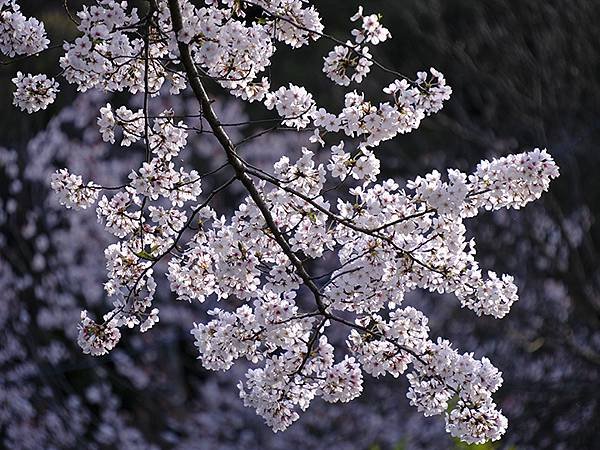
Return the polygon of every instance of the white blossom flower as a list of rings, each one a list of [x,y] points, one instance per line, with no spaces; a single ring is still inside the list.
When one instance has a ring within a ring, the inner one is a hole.
[[[71,174],[65,169],[55,171],[51,178],[51,186],[58,196],[59,202],[68,208],[85,209],[91,205],[96,201],[99,191],[96,185],[92,181],[84,186],[81,176]]]
[[[98,324],[89,317],[86,311],[81,311],[81,322],[79,326],[79,330],[78,343],[84,353],[99,356],[106,354],[115,347],[121,336],[119,329],[115,327],[112,321],[102,324]]]
[[[289,87],[282,87],[272,93],[268,93],[264,102],[266,107],[269,109],[275,108],[283,120],[283,124],[301,129],[306,127],[310,121],[311,115],[315,109],[315,103],[311,94],[307,92],[305,88],[290,84]]]
[[[25,75],[21,72],[17,72],[17,76],[11,80],[17,88],[14,94],[13,104],[18,107],[23,111],[30,113],[46,109],[49,105],[53,103],[58,92],[58,83],[51,78],[50,79],[44,74],[33,75],[29,74]]]

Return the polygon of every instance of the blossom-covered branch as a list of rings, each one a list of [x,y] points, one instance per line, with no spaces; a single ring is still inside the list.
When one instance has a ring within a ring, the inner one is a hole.
[[[374,376],[406,374],[410,385],[407,397],[425,415],[444,415],[448,432],[469,443],[500,439],[508,423],[491,396],[502,383],[501,373],[487,359],[459,353],[447,340],[431,337],[427,317],[416,308],[403,305],[404,295],[415,289],[454,294],[465,308],[501,319],[518,298],[513,276],[482,270],[476,259],[475,240],[467,239],[464,221],[484,210],[519,208],[539,198],[559,172],[549,152],[540,149],[481,162],[470,175],[450,168],[443,177],[438,170],[405,182],[381,179],[377,146],[418,128],[422,121],[441,110],[452,93],[442,73],[433,68],[418,72],[414,80],[401,76],[383,85],[384,101],[369,100],[358,86],[376,68],[397,75],[374,60],[369,48],[392,38],[377,14],[365,14],[362,6],[352,20],[358,26],[350,32],[354,40],[341,41],[325,33],[317,8],[302,0],[263,1],[207,0],[199,7],[187,0],[149,0],[141,13],[126,2],[100,0],[76,13],[79,36],[66,44],[59,62],[64,80],[83,92],[92,89],[143,96],[136,110],[127,105],[100,107],[97,123],[102,140],[141,150],[143,158],[116,187],[105,188],[101,180],[87,181],[63,168],[53,175],[50,183],[65,207],[83,209],[95,205],[99,221],[118,239],[105,249],[108,280],[103,287],[114,306],[98,323],[83,311],[78,341],[86,354],[103,355],[118,345],[123,327],[148,331],[159,321],[160,310],[153,305],[156,289],[154,268],[165,261],[170,288],[178,300],[204,302],[211,296],[224,305],[212,310],[209,323],[196,323],[192,331],[202,364],[210,370],[228,370],[242,357],[253,363],[239,387],[243,403],[254,408],[276,432],[288,428],[317,396],[328,402],[347,402],[361,395],[364,373]],[[206,87],[209,79],[230,95],[275,111],[282,125],[298,132],[311,128],[297,161],[282,153],[271,169],[258,168],[246,161],[237,146],[230,135],[237,122],[227,124],[218,117]],[[286,82],[275,88],[268,69],[277,46],[303,47],[323,37],[337,44],[324,59],[323,73],[344,89],[341,111],[327,111],[305,87]],[[42,75],[16,75],[15,105],[30,113],[46,108],[57,97],[57,82]],[[181,157],[189,145],[189,134],[208,133],[218,142],[225,164],[202,176]],[[157,114],[151,105],[190,92],[198,103],[198,114],[180,114],[170,105]],[[213,202],[217,194],[235,185],[244,189],[242,201],[233,213],[219,211]],[[19,9],[15,1],[3,1],[1,27],[16,27]],[[0,48],[8,57],[40,50],[5,38]],[[32,18],[20,30],[29,37],[45,35],[43,26]],[[337,267],[320,276],[312,272],[327,258]],[[342,328],[347,338],[340,344],[329,339],[333,328]],[[234,172],[224,184],[210,182],[220,170]],[[247,15],[250,6],[263,11],[259,18]]]

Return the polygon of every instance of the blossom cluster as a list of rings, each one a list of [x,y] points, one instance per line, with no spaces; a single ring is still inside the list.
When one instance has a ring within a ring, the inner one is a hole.
[[[21,13],[20,6],[16,0],[0,0],[0,52],[10,57],[17,55],[33,55],[47,49],[49,43],[43,23],[34,17],[28,18]]]
[[[101,326],[97,324],[88,316],[87,311],[83,310],[81,314],[81,322],[79,326],[79,330],[78,343],[84,353],[96,356],[104,355],[114,348],[121,336],[119,329],[111,321]]]
[[[143,114],[141,110],[134,112],[123,106],[120,107],[114,112],[110,103],[107,103],[104,107],[100,108],[100,115],[97,122],[103,141],[113,143],[115,142],[115,130],[118,123],[121,127],[123,138],[120,143],[121,146],[128,147],[133,143],[139,141],[142,137],[140,131],[145,125]]]
[[[367,16],[363,16],[363,8],[361,5],[358,11],[350,20],[362,22],[360,29],[355,29],[351,32],[354,37],[355,43],[348,41],[344,44],[336,45],[324,60],[323,72],[333,81],[337,84],[343,86],[348,86],[352,80],[357,83],[361,83],[365,76],[370,72],[373,61],[369,48],[365,43],[370,43],[376,45],[391,38],[390,31],[380,23],[379,18],[375,13]]]
[[[408,399],[427,416],[446,412],[446,430],[468,443],[500,439],[507,422],[491,398],[501,383],[500,373],[487,360],[456,352],[446,340],[430,340],[427,318],[417,309],[403,305],[405,294],[416,289],[453,294],[473,312],[502,318],[518,298],[513,276],[488,271],[486,276],[476,260],[475,241],[467,239],[464,221],[482,209],[519,208],[541,196],[559,170],[545,149],[481,162],[472,175],[449,169],[446,182],[438,170],[404,183],[379,178],[381,164],[375,149],[382,142],[416,129],[424,118],[439,111],[452,92],[443,75],[435,69],[418,73],[415,81],[395,80],[382,91],[392,99],[376,105],[358,91],[346,91],[340,114],[325,111],[305,88],[290,83],[272,91],[268,77],[263,77],[279,44],[298,48],[325,36],[317,9],[300,0],[262,1],[210,0],[201,8],[186,0],[154,1],[142,17],[124,1],[100,0],[77,13],[79,37],[65,44],[60,63],[65,79],[82,91],[90,89],[143,95],[142,107],[136,110],[108,103],[100,109],[97,121],[102,141],[114,143],[118,132],[122,134],[121,146],[139,150],[141,160],[117,186],[107,186],[58,169],[50,183],[64,206],[85,209],[96,203],[97,219],[118,239],[104,250],[108,279],[103,289],[114,305],[99,324],[82,312],[78,341],[84,352],[99,356],[114,349],[124,327],[147,331],[159,321],[159,310],[154,306],[156,265],[168,260],[167,280],[179,301],[219,301],[208,323],[196,323],[192,331],[202,366],[212,370],[229,370],[241,357],[253,364],[238,387],[244,404],[255,409],[275,432],[288,428],[317,396],[328,402],[347,402],[362,394],[363,374],[398,376],[410,369]],[[271,167],[260,168],[246,161],[226,129],[234,126],[220,121],[202,82],[208,76],[231,94],[278,112],[280,124],[300,131],[313,124],[314,132],[295,161],[285,154]],[[362,79],[372,65],[366,44],[375,45],[391,37],[377,15],[364,16],[362,7],[352,20],[362,23],[352,34],[355,40],[326,57],[327,75],[343,86]],[[187,167],[184,156],[192,132],[203,133],[205,125],[221,147],[226,164],[204,174]],[[155,116],[148,106],[160,97],[176,96],[188,85],[199,104],[200,114],[181,117],[168,107]],[[232,184],[243,187],[242,201],[232,214],[222,214],[213,199]],[[205,178],[227,167],[233,177],[207,191]],[[322,276],[313,270],[325,257],[336,266]],[[339,346],[329,338],[335,328],[343,329],[348,338]],[[262,18],[246,18],[246,7],[259,7]],[[351,78],[341,67],[356,70]]]
[[[169,49],[161,39],[150,31],[149,17],[140,19],[136,8],[128,9],[127,1],[101,0],[90,6],[86,6],[76,15],[79,20],[78,31],[82,34],[72,42],[66,42],[63,46],[65,53],[60,59],[60,65],[64,72],[65,79],[76,86],[82,92],[98,86],[107,91],[121,91],[126,90],[131,93],[147,91],[156,96],[165,82],[169,82],[171,93],[176,94],[185,86],[184,78],[166,69],[169,58]]]
[[[357,137],[361,138],[360,148],[376,147],[383,141],[389,140],[400,134],[405,134],[417,128],[425,117],[437,112],[443,107],[443,102],[449,99],[451,94],[451,88],[447,86],[444,76],[437,70],[430,68],[430,78],[426,72],[418,72],[418,82],[413,84],[404,79],[395,81],[389,86],[383,89],[383,92],[393,97],[393,102],[386,102],[376,105],[365,99],[364,94],[354,91],[346,94],[344,107],[340,113],[336,115],[328,112],[323,108],[317,109],[313,114],[313,118],[316,128],[312,141],[324,145],[323,136],[332,132],[342,132],[348,137]]]
[[[215,1],[206,1],[207,7],[197,8],[187,1],[182,2],[181,12],[183,25],[177,36],[178,41],[189,45],[191,54],[195,62],[206,69],[206,73],[235,95],[250,101],[263,100],[270,86],[269,80],[263,76],[259,81],[257,76],[269,66],[277,42],[282,42],[294,48],[306,45],[312,40],[317,39],[323,28],[320,17],[313,6],[305,6],[305,2],[280,0],[273,1],[259,0],[255,2],[227,0],[221,2]],[[244,6],[256,6],[264,12],[265,20],[254,20],[249,23],[242,20],[245,16]],[[171,19],[164,0],[161,3],[161,24],[167,29]]]
[[[51,176],[51,186],[58,196],[59,202],[69,208],[85,209],[95,203],[99,192],[98,188],[93,182],[89,182],[85,186],[81,176],[71,174],[65,169],[59,169]]]
[[[311,113],[313,113],[316,107],[311,94],[307,92],[305,88],[290,84],[289,87],[280,87],[277,91],[267,94],[264,103],[269,110],[275,108],[280,116],[284,119],[282,123],[289,126],[294,126],[298,129],[304,128],[310,123]]]
[[[316,259],[326,252],[336,251],[340,264],[320,290],[325,313],[302,313],[299,304],[293,302],[300,281],[289,258],[282,257],[278,246],[265,232],[259,209],[247,199],[228,223],[214,217],[206,221],[181,260],[171,260],[169,276],[173,288],[184,300],[204,300],[212,294],[224,299],[232,295],[252,302],[232,312],[214,311],[216,318],[207,325],[199,324],[192,331],[205,368],[227,371],[238,357],[263,365],[248,372],[246,384],[240,386],[245,403],[255,408],[276,431],[288,427],[317,395],[335,402],[350,398],[361,390],[356,368],[375,376],[387,373],[397,376],[414,364],[408,398],[428,414],[442,414],[455,392],[463,397],[448,419],[448,430],[471,443],[500,438],[507,424],[490,399],[500,383],[488,386],[477,380],[492,379],[490,374],[476,375],[475,366],[495,373],[489,364],[452,351],[451,369],[443,369],[436,353],[441,351],[428,337],[427,319],[415,308],[398,309],[407,291],[417,288],[440,292],[454,292],[464,305],[477,313],[503,317],[516,299],[516,288],[510,276],[499,277],[491,271],[485,280],[475,259],[474,242],[467,242],[461,212],[470,202],[484,207],[491,198],[505,199],[507,190],[519,184],[521,195],[508,203],[496,199],[494,208],[513,207],[538,197],[537,184],[545,185],[557,175],[555,163],[544,150],[495,161],[497,179],[488,179],[493,189],[479,193],[477,177],[450,171],[454,179],[469,180],[458,208],[459,214],[436,208],[423,197],[420,180],[409,182],[407,191],[391,180],[367,188],[359,186],[349,191],[357,199],[352,203],[339,200],[335,209],[320,196],[327,173],[322,165],[315,164],[312,152],[306,151],[295,164],[285,156],[275,165],[276,187],[264,193],[272,213],[294,249]],[[352,328],[347,342],[350,361],[321,363],[326,328],[336,321]],[[326,394],[333,367],[346,367],[337,377],[345,377],[350,393]],[[474,414],[489,418],[481,430],[477,422],[460,422]],[[356,322],[346,323],[337,312],[353,312]],[[539,166],[522,166],[519,162],[534,159],[539,155]],[[387,310],[391,321],[386,322],[380,314]],[[437,394],[442,387],[447,394],[445,400]],[[531,172],[538,174],[535,181],[528,178]]]
[[[92,179],[117,185],[140,160],[136,151],[124,151],[114,158],[116,148],[103,141],[95,126],[99,108],[114,100],[92,90],[78,96],[50,120],[49,126],[18,149],[0,148],[0,239],[4,246],[0,259],[0,289],[3,293],[4,307],[0,312],[3,333],[0,338],[0,404],[0,446],[9,449],[70,448],[83,445],[90,448],[108,446],[138,450],[153,450],[166,446],[161,436],[176,432],[178,436],[169,441],[173,448],[186,449],[198,442],[209,448],[224,448],[218,441],[218,426],[204,426],[206,420],[236,423],[230,448],[283,445],[290,448],[306,428],[299,424],[290,432],[274,434],[253,411],[240,402],[233,372],[206,373],[195,358],[193,340],[186,338],[192,322],[206,322],[206,310],[188,302],[160,301],[160,326],[143,335],[121,329],[122,336],[117,346],[97,360],[84,353],[76,343],[81,310],[87,310],[87,317],[102,323],[106,305],[102,285],[106,280],[103,249],[115,240],[96,219],[94,207],[73,214],[54,199],[47,182],[56,169],[67,166],[87,180]],[[248,161],[275,161],[284,147],[292,153],[299,140],[281,132],[266,135],[246,146]],[[211,171],[219,166],[218,150],[209,134],[191,133],[187,151],[179,156],[188,162]],[[144,420],[136,416],[135,404],[127,400],[132,394],[140,398],[150,395],[157,399],[146,411],[167,416],[181,412],[181,420],[156,423],[156,436],[144,432]],[[244,122],[247,118],[236,99],[218,102],[220,117],[230,122]],[[171,393],[182,386],[173,381],[172,372],[184,367],[186,376],[207,380],[189,385],[185,401]],[[177,97],[169,104],[180,112],[196,113],[196,103],[189,98]],[[67,393],[47,387],[69,382],[74,371],[86,383],[76,383]],[[160,264],[154,274],[160,293],[169,290]],[[257,431],[251,442],[237,437],[237,430],[251,427]],[[333,419],[339,412],[324,405],[312,405]],[[157,117],[164,109],[156,103],[150,113]],[[165,360],[164,355],[176,346],[183,349]],[[372,417],[382,413],[378,410],[371,410]],[[212,309],[214,300],[203,305]]]
[[[486,357],[479,361],[470,354],[461,355],[452,348],[449,342],[438,338],[437,342],[429,342],[423,358],[414,364],[414,371],[407,375],[410,385],[407,396],[414,405],[427,416],[445,413],[446,429],[452,435],[460,438],[467,443],[480,443],[498,440],[506,430],[507,420],[497,408],[490,395],[498,389],[502,382],[501,374]],[[456,400],[456,405],[452,407],[448,406],[451,399]]]
[[[45,109],[54,102],[58,89],[58,83],[51,78],[49,79],[46,75],[42,74],[33,75],[29,74],[25,75],[21,72],[17,72],[17,76],[11,80],[16,87],[14,94],[13,104],[18,107],[23,111],[30,113]]]

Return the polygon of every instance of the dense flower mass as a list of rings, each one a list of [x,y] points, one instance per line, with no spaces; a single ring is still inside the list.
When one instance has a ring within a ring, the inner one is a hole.
[[[68,208],[77,208],[84,209],[94,204],[99,192],[98,187],[91,182],[84,186],[81,176],[68,173],[67,169],[59,169],[52,175],[50,185],[57,195],[61,204],[65,205]]]
[[[77,13],[79,37],[65,44],[60,63],[65,80],[84,92],[91,89],[142,95],[135,110],[107,103],[99,109],[98,132],[104,142],[114,143],[120,134],[120,146],[141,149],[139,161],[114,187],[97,180],[84,184],[82,177],[60,168],[51,178],[52,188],[66,208],[88,208],[95,204],[98,219],[118,240],[104,249],[108,279],[103,288],[113,307],[98,323],[83,311],[77,340],[85,353],[104,355],[116,347],[124,327],[145,332],[159,322],[159,309],[155,307],[155,265],[168,260],[167,279],[176,298],[190,302],[220,301],[207,323],[195,323],[192,332],[202,366],[211,370],[230,370],[241,357],[253,364],[237,387],[244,404],[255,409],[275,432],[288,428],[317,396],[328,402],[348,402],[362,394],[364,373],[374,376],[407,374],[409,402],[425,415],[445,415],[447,432],[471,444],[500,439],[508,423],[491,397],[503,381],[499,372],[487,359],[457,352],[447,340],[431,338],[427,317],[415,307],[403,305],[405,293],[418,289],[451,294],[477,314],[503,318],[517,299],[517,288],[511,275],[484,272],[476,259],[475,240],[467,238],[464,221],[483,209],[520,208],[539,198],[559,172],[549,152],[540,149],[482,162],[471,175],[451,168],[444,177],[438,170],[406,182],[379,178],[378,144],[419,127],[421,121],[441,110],[452,93],[443,75],[434,68],[417,73],[416,80],[398,78],[382,90],[389,100],[378,104],[357,90],[346,91],[340,113],[328,112],[306,88],[289,83],[273,89],[267,69],[278,46],[302,47],[322,38],[336,43],[322,70],[341,87],[360,82],[375,64],[366,44],[377,45],[392,37],[376,14],[364,15],[362,7],[352,19],[360,24],[346,44],[326,34],[317,10],[304,1],[205,1],[201,7],[186,0],[150,0],[143,14],[125,2],[100,0]],[[279,116],[273,121],[286,130],[313,129],[296,159],[284,154],[271,167],[261,168],[246,160],[239,147],[253,135],[234,144],[230,125],[219,118],[203,84],[206,77],[214,80],[231,95],[259,103]],[[224,164],[213,171],[194,170],[183,157],[193,134],[206,132],[205,126],[219,145]],[[18,73],[16,103],[29,112],[46,107],[56,94],[55,83],[42,75],[25,77]],[[232,214],[223,214],[213,200],[230,186],[242,189],[243,199]],[[179,114],[168,99],[190,88],[200,114]],[[209,176],[227,168],[232,177],[216,186]],[[318,264],[325,259],[335,266],[328,272],[317,276]],[[347,337],[341,345],[329,338],[339,328]],[[249,15],[249,8],[258,8],[260,15]],[[170,106],[157,108],[162,100]]]
[[[6,55],[12,57],[16,55],[33,55],[47,49],[49,43],[43,23],[34,17],[28,18],[21,13],[20,6],[16,0],[0,0],[0,51]]]
[[[45,109],[54,102],[58,89],[58,83],[51,78],[49,80],[46,75],[42,74],[33,75],[29,74],[25,75],[19,71],[16,77],[12,79],[16,87],[14,94],[13,104],[18,107],[23,111],[30,113]]]

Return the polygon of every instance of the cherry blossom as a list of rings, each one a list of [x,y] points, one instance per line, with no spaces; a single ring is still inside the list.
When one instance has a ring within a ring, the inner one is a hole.
[[[16,0],[0,0],[0,51],[6,55],[12,57],[16,55],[33,55],[47,49],[49,43],[43,23],[34,17],[28,18],[21,13],[20,6]]]
[[[45,109],[54,102],[58,89],[58,83],[51,78],[49,79],[46,75],[42,74],[33,75],[29,74],[25,75],[21,72],[17,72],[17,76],[11,80],[17,88],[14,94],[13,104],[18,107],[23,111],[30,113]]]
[[[253,408],[275,432],[289,428],[318,396],[328,402],[348,402],[362,395],[364,375],[407,374],[409,403],[426,416],[444,415],[448,433],[472,444],[500,439],[508,424],[492,397],[502,382],[501,374],[488,360],[455,350],[447,339],[429,337],[428,319],[420,309],[403,305],[405,294],[418,289],[454,295],[463,308],[502,319],[518,297],[513,276],[482,270],[476,258],[476,240],[467,238],[465,222],[483,210],[518,209],[539,198],[559,172],[550,153],[539,149],[481,162],[471,174],[452,169],[432,172],[409,180],[380,179],[379,144],[418,128],[422,120],[440,111],[452,93],[442,73],[433,68],[417,73],[415,81],[390,70],[397,78],[381,90],[388,101],[369,100],[363,92],[344,89],[339,113],[328,112],[306,88],[286,81],[273,90],[269,68],[277,48],[288,45],[292,50],[322,38],[335,44],[325,59],[324,74],[342,87],[361,80],[374,68],[384,68],[372,58],[367,44],[376,45],[392,38],[377,14],[363,15],[362,7],[352,19],[360,24],[346,43],[326,34],[315,6],[301,0],[261,1],[209,0],[199,7],[187,0],[150,0],[143,14],[125,2],[100,0],[78,12],[78,37],[64,44],[59,63],[64,79],[81,91],[121,92],[138,100],[137,106],[106,104],[98,110],[98,137],[113,144],[121,133],[120,145],[138,158],[114,186],[99,179],[84,184],[82,177],[60,168],[51,177],[50,185],[66,208],[85,209],[96,204],[96,217],[117,240],[104,248],[107,277],[103,292],[113,306],[97,323],[83,310],[77,340],[83,351],[98,356],[112,351],[122,339],[121,330],[138,328],[143,334],[159,322],[160,312],[155,304],[157,264],[168,262],[167,280],[178,300],[218,303],[207,322],[195,323],[191,331],[201,365],[209,370],[230,371],[243,358],[251,364],[237,388],[243,404]],[[247,161],[242,146],[255,135],[234,140],[232,128],[241,125],[221,120],[206,89],[208,78],[226,92],[279,115],[271,120],[288,131],[314,130],[299,148],[298,157],[280,153],[277,161],[264,168]],[[56,83],[43,75],[17,74],[15,104],[29,112],[47,107],[57,93]],[[224,163],[215,170],[201,170],[185,158],[193,133],[211,133]],[[214,199],[233,185],[242,191],[234,211],[221,212]],[[197,114],[178,114],[175,97],[186,89],[195,98]],[[320,276],[315,270],[326,257],[335,267]],[[335,329],[342,329],[347,338],[340,344],[329,339]],[[44,30],[33,20],[26,32],[37,36]],[[250,6],[262,11],[259,19],[245,16]],[[216,182],[220,170],[229,173],[229,180]],[[1,3],[16,14],[16,3]]]
[[[94,204],[99,192],[98,188],[91,182],[84,186],[81,176],[68,173],[67,169],[62,169],[56,171],[51,178],[51,184],[52,188],[58,195],[60,203],[64,205],[68,208],[78,208],[85,209]]]

